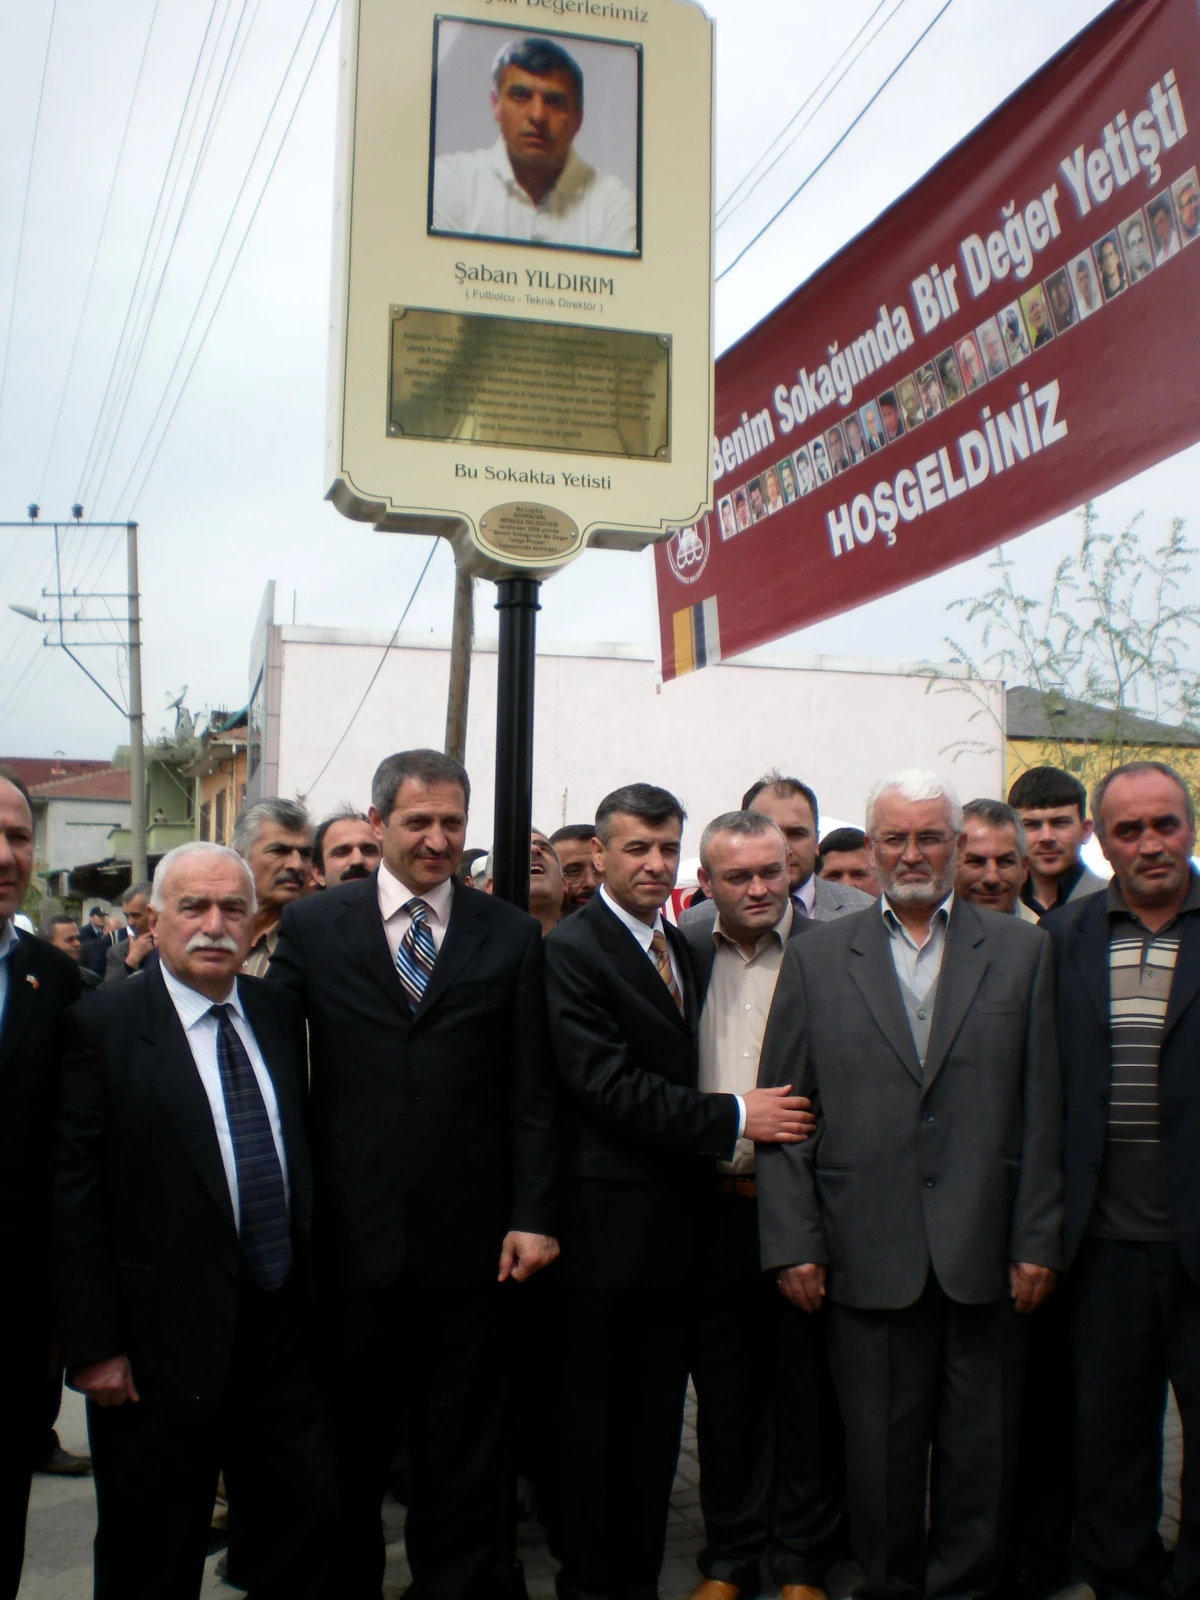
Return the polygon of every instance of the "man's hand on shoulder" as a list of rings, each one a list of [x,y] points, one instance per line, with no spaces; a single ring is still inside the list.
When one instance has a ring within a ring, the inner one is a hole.
[[[554,1236],[518,1231],[510,1231],[503,1240],[498,1277],[499,1283],[511,1279],[517,1282],[524,1282],[558,1258],[559,1246]]]
[[[815,1130],[816,1122],[808,1098],[791,1095],[791,1084],[774,1088],[758,1088],[743,1095],[746,1111],[743,1137],[758,1143],[801,1143]]]
[[[819,1312],[825,1292],[826,1269],[823,1264],[808,1263],[780,1269],[776,1272],[777,1286],[786,1299],[800,1310],[810,1313]]]
[[[73,1369],[69,1377],[70,1386],[85,1396],[89,1401],[102,1407],[120,1406],[129,1401],[137,1404],[140,1398],[133,1380],[132,1371],[128,1358],[122,1354],[84,1367]]]

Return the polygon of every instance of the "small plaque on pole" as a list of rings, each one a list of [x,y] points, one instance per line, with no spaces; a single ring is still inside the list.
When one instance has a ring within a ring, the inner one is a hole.
[[[547,576],[590,544],[635,550],[697,520],[711,499],[712,363],[711,22],[693,0],[643,0],[638,6],[589,0],[459,0],[452,15],[435,0],[346,0],[344,20],[328,466],[329,496],[344,514],[393,532],[435,533],[452,540],[460,566],[485,577]]]

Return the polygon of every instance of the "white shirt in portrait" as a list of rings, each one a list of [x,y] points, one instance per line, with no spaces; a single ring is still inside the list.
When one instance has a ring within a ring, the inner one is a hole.
[[[502,138],[489,148],[441,155],[434,162],[433,229],[439,231],[625,253],[636,252],[636,211],[633,193],[620,179],[591,167],[572,149],[557,182],[537,204],[516,180]]]

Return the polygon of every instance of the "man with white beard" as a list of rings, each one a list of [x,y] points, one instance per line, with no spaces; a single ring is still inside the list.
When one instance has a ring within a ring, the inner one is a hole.
[[[953,894],[963,808],[937,773],[906,770],[876,784],[867,805],[866,828],[882,898],[786,947],[760,1057],[759,1087],[789,1083],[812,1102],[817,1131],[802,1144],[763,1146],[756,1155],[762,1265],[793,1305],[827,1320],[831,1367],[846,1430],[848,1513],[854,1556],[866,1576],[855,1593],[875,1597],[990,1593],[1003,1571],[1011,1508],[1026,1315],[1050,1293],[1060,1264],[1062,1216],[1061,1111],[1050,945],[1043,929],[972,905]]]

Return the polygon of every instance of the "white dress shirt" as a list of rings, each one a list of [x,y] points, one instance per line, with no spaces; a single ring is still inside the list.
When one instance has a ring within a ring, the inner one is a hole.
[[[240,1204],[235,1155],[218,1063],[218,1020],[210,1011],[214,1002],[174,976],[163,961],[160,968],[168,992],[183,1027],[211,1111],[236,1223],[240,1234]],[[231,1021],[246,1051],[264,1101],[290,1207],[288,1169],[275,1088],[243,1007],[235,979],[223,1001],[231,1007]]]
[[[18,941],[18,936],[13,923],[10,919],[4,923],[3,930],[0,934],[0,1030],[2,1028],[8,993],[10,977],[9,970],[9,958]]]
[[[503,138],[489,148],[438,155],[434,166],[433,229],[447,232],[625,253],[636,251],[636,214],[633,194],[620,179],[591,167],[572,149],[556,183],[537,204],[515,178]]]
[[[428,908],[426,920],[436,949],[439,953],[447,931],[453,896],[453,884],[451,878],[426,891],[414,891],[391,873],[385,863],[381,862],[377,876],[377,897],[384,930],[394,963],[397,958],[401,942],[411,923],[411,915],[403,909],[413,898],[420,898]]]
[[[648,924],[624,910],[610,895],[606,885],[601,884],[599,892],[606,906],[633,936],[657,972],[657,960],[651,948],[653,934],[663,932],[663,921],[661,910],[656,911],[653,924]],[[667,951],[672,973],[681,999],[686,992],[677,960],[669,940],[667,941]],[[737,1137],[741,1139],[747,1118],[745,1103],[741,1095],[735,1095],[738,1105],[738,1124]]]

